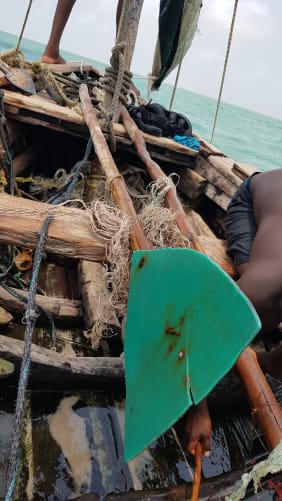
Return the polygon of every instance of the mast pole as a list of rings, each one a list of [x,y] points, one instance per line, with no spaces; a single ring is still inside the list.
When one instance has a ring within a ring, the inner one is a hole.
[[[140,17],[144,0],[119,0],[122,4],[121,16],[119,20],[117,34],[114,48],[112,50],[113,55],[111,59],[111,64],[118,73],[117,80],[115,83],[117,89],[118,81],[122,80],[126,71],[129,72],[134,51]],[[116,105],[114,101],[116,95],[106,89],[104,104],[105,109],[108,113],[113,112],[113,121],[117,122],[119,118],[121,104],[120,100]],[[117,98],[119,98],[119,92]]]

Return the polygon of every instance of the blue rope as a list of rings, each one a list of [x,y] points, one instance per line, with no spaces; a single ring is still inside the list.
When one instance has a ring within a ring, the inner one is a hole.
[[[48,233],[48,229],[49,225],[52,220],[52,216],[48,216],[43,223],[41,232],[35,252],[33,270],[27,301],[25,317],[26,326],[25,333],[25,343],[17,394],[16,408],[14,418],[14,432],[11,449],[8,471],[8,477],[7,488],[5,497],[5,501],[12,501],[13,494],[16,483],[19,459],[19,446],[22,429],[22,425],[24,410],[25,395],[26,391],[30,366],[30,355],[33,331],[38,317],[38,311],[36,308],[35,296],[37,287],[38,276],[44,248]]]

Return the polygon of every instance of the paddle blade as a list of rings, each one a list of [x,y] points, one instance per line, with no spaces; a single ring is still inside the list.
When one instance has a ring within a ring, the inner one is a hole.
[[[133,253],[125,337],[126,413],[125,436],[125,460],[129,461],[174,424],[192,404],[200,402],[230,369],[244,348],[249,344],[260,328],[260,321],[252,305],[235,283],[222,269],[206,256],[189,249],[159,249],[151,251],[137,251]]]

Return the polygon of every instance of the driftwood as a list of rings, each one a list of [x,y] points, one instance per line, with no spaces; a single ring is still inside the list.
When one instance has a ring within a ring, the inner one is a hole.
[[[47,216],[52,215],[54,219],[49,226],[48,235],[45,250],[51,253],[77,259],[81,258],[93,261],[102,261],[105,257],[105,248],[102,239],[93,233],[90,222],[84,210],[62,206],[54,206],[40,202],[36,202],[21,198],[7,195],[2,193],[0,196],[0,242],[8,244],[14,244],[20,247],[36,248],[38,238],[38,234],[41,230],[43,222]]]

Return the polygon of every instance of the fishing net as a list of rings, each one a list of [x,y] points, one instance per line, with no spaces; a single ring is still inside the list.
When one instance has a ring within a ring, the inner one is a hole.
[[[258,487],[261,479],[271,472],[273,474],[281,471],[282,465],[282,439],[274,450],[270,453],[267,459],[255,465],[252,470],[248,473],[243,474],[239,482],[234,485],[234,491],[231,495],[226,497],[226,501],[238,501],[245,497],[247,488],[251,481],[253,481],[255,491],[257,494]]]
[[[93,232],[104,240],[106,245],[106,260],[109,264],[105,269],[105,278],[110,295],[99,295],[99,306],[96,312],[96,319],[92,328],[84,334],[90,339],[92,346],[97,348],[102,337],[110,336],[108,327],[114,309],[123,326],[125,322],[127,307],[131,258],[130,237],[131,225],[130,218],[125,215],[108,200],[97,200],[91,204],[89,209],[87,209]],[[177,226],[174,214],[164,206],[165,196],[171,185],[172,179],[165,177],[159,181],[151,183],[145,194],[142,184],[131,185],[130,190],[137,206],[141,209],[138,215],[140,223],[145,235],[153,249],[167,247],[189,247],[189,241],[180,231]]]

